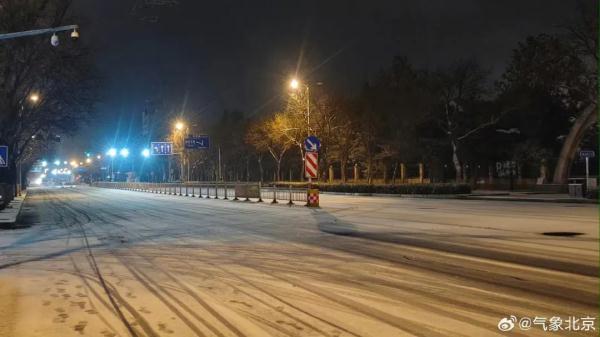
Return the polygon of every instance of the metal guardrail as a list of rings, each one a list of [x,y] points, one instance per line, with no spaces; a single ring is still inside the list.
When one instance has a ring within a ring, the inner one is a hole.
[[[284,188],[275,186],[263,186],[259,183],[227,182],[199,182],[177,183],[150,183],[116,182],[96,182],[91,184],[97,187],[146,192],[160,194],[186,196],[191,197],[250,201],[278,203],[286,203],[291,205],[295,202],[307,202],[307,190],[304,188]]]

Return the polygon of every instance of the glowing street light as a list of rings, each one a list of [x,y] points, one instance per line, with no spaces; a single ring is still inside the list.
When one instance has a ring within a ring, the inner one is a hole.
[[[56,166],[59,166],[60,164],[60,160],[56,160],[52,163]]]
[[[126,148],[122,148],[119,153],[122,157],[127,158],[129,155],[129,150]]]
[[[97,155],[96,157],[99,161],[100,159],[101,161],[102,157],[101,155]]]
[[[117,150],[115,148],[111,148],[107,151],[107,155],[112,158],[114,158],[117,154]]]
[[[74,160],[70,162],[71,167],[76,168],[80,165],[75,161]]]
[[[90,164],[92,161],[92,159],[90,158],[86,158],[85,162],[88,164]]]
[[[179,131],[183,130],[185,126],[186,125],[182,122],[181,121],[177,121],[175,124],[175,129]]]
[[[310,97],[309,86],[306,84],[302,84],[295,78],[294,78],[290,81],[289,85],[291,89],[295,91],[299,90],[300,86],[302,85],[305,87],[306,91],[306,106],[307,126],[307,135],[310,135],[311,132],[310,127]],[[316,83],[319,85],[322,83]]]
[[[39,101],[40,97],[37,93],[34,93],[29,96],[29,100],[33,103],[37,103]]]
[[[47,160],[46,162],[45,160],[41,162],[42,167],[47,167],[48,165]]]
[[[299,88],[300,84],[300,82],[296,79],[295,78],[290,81],[290,88],[295,90]]]
[[[141,153],[144,158],[146,158],[150,157],[150,150],[148,149],[143,149]]]

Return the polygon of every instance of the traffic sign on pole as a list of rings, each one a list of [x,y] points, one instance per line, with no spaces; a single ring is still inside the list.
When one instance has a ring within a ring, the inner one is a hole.
[[[154,155],[172,155],[173,142],[151,142],[151,154]]]
[[[578,152],[580,153],[579,154],[580,158],[594,158],[595,156],[595,151],[591,150],[582,150]]]
[[[311,135],[306,138],[304,142],[305,150],[308,152],[317,152],[319,151],[321,146],[320,141],[316,136]]]
[[[580,159],[583,158],[585,159],[585,163],[586,183],[586,188],[591,188],[595,187],[596,183],[597,182],[592,182],[589,176],[589,159],[595,157],[595,151],[591,150],[581,150],[580,152],[579,150],[579,155]]]
[[[305,157],[305,176],[308,178],[317,178],[318,174],[318,153],[316,152],[306,152]]]
[[[189,136],[185,140],[185,144],[184,144],[186,149],[208,149],[210,145],[210,140],[209,136],[205,135],[200,135],[202,136]]]
[[[8,146],[0,146],[0,167],[8,167]]]

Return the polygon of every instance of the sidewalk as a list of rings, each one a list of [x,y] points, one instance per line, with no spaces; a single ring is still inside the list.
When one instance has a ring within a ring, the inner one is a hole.
[[[459,199],[476,200],[512,201],[531,202],[543,202],[566,203],[597,204],[598,200],[571,197],[567,194],[547,194],[543,193],[521,192],[499,191],[474,191],[472,194],[458,197]]]
[[[0,227],[3,227],[11,225],[15,223],[24,203],[27,193],[25,190],[20,197],[15,197],[9,204],[5,209],[0,211]]]

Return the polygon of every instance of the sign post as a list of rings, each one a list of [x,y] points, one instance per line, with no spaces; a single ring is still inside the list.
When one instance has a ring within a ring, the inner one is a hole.
[[[318,153],[316,152],[306,152],[305,157],[305,177],[309,179],[309,181],[313,178],[317,178],[318,174]]]
[[[306,151],[304,161],[305,175],[309,180],[307,191],[307,207],[319,207],[319,192],[318,188],[313,188],[312,183],[312,179],[318,177],[318,152],[321,146],[319,139],[315,136],[310,135],[306,138],[304,142],[305,149]]]
[[[596,186],[590,186],[592,185],[596,185],[590,181],[589,174],[589,158],[594,158],[595,156],[595,151],[591,150],[581,150],[579,153],[580,158],[585,158],[586,168],[586,189],[594,188]]]

